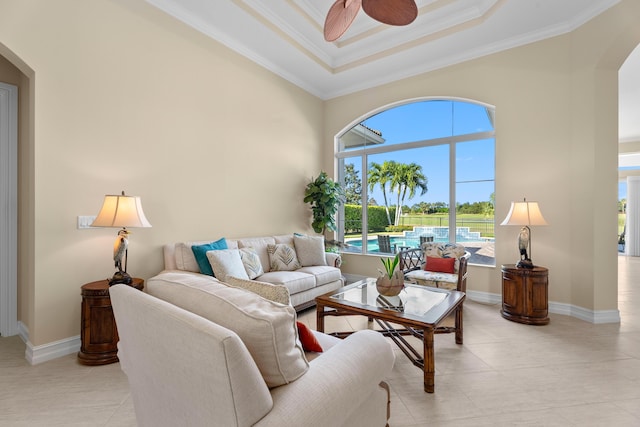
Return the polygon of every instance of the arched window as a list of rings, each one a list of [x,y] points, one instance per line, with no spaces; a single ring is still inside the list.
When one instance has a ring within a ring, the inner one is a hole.
[[[472,254],[471,264],[495,265],[494,244],[495,134],[494,127],[494,107],[459,99],[423,99],[394,105],[365,118],[343,132],[337,139],[338,178],[346,190],[347,200],[338,218],[338,238],[348,244],[346,252],[369,254],[392,253],[404,247],[418,247],[421,240],[463,243]]]

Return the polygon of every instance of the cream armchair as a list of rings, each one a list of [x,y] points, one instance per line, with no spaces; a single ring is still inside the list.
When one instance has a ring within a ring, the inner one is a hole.
[[[129,381],[138,423],[142,427],[184,426],[384,426],[388,422],[389,389],[382,381],[392,370],[394,355],[390,345],[380,333],[370,330],[358,331],[343,341],[318,333],[318,337],[325,351],[309,363],[308,370],[297,380],[269,389],[245,344],[236,333],[200,316],[158,298],[124,285],[115,285],[109,289],[120,339],[118,356]]]

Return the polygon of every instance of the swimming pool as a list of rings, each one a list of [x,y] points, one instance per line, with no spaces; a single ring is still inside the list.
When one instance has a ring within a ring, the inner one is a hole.
[[[417,227],[412,231],[407,231],[402,235],[390,235],[390,242],[393,248],[394,244],[398,249],[402,247],[417,248],[420,244],[420,236],[434,236],[434,242],[449,242],[448,228],[444,227]],[[460,243],[471,242],[484,242],[486,239],[480,237],[480,233],[476,232],[471,232],[468,227],[458,227],[456,231],[456,242]],[[349,246],[343,250],[347,252],[362,253],[362,239],[358,238],[354,239],[344,239]],[[367,239],[367,253],[378,253],[379,251],[377,236],[375,236]]]

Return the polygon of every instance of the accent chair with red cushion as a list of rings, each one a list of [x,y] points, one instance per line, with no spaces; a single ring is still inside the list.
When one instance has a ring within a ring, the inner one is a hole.
[[[400,251],[400,267],[404,274],[406,281],[422,285],[466,292],[467,263],[470,256],[463,245],[455,243],[426,242],[419,248]]]

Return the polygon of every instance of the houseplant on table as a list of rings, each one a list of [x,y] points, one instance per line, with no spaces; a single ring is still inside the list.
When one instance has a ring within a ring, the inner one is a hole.
[[[396,269],[399,263],[399,254],[396,254],[394,258],[380,258],[385,268],[384,272],[380,270],[380,275],[376,281],[377,292],[384,296],[395,296],[399,294],[404,287],[404,277],[402,273],[399,269]]]

